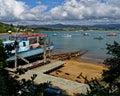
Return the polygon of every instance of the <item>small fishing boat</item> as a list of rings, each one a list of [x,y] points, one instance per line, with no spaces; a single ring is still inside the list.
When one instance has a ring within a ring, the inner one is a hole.
[[[70,34],[64,34],[63,37],[66,37],[69,38],[73,36]]]
[[[12,39],[6,40],[8,41],[3,41],[3,43],[5,47],[9,53],[9,57],[7,59],[8,62],[11,61],[15,60],[15,56],[14,56],[16,52],[16,50],[15,46],[17,46],[17,52],[19,56],[19,57],[23,58],[27,58],[32,57],[36,55],[42,55],[44,52],[44,38],[46,42],[47,35],[45,34],[21,34],[23,35],[18,35],[10,37]],[[55,45],[51,42],[49,45],[47,42],[45,46],[46,50],[46,51],[51,50],[53,50],[54,46]],[[10,45],[12,49],[13,48],[11,51],[10,47]]]
[[[53,34],[51,35],[53,36],[57,36],[57,34],[55,33]]]
[[[83,33],[83,36],[89,36],[89,34],[87,33]]]
[[[99,37],[95,37],[94,39],[102,40],[105,39],[101,36],[97,36]]]
[[[111,34],[106,35],[108,36],[117,36],[117,34],[113,33]]]

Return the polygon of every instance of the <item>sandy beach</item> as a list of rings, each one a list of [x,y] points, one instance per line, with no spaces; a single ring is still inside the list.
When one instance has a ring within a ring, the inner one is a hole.
[[[50,73],[50,75],[51,75],[67,79],[72,80],[78,82],[84,82],[85,80],[79,76],[81,74],[81,72],[84,77],[87,77],[88,80],[91,80],[93,78],[102,78],[102,71],[107,69],[107,67],[105,65],[101,64],[94,63],[88,62],[82,62],[75,59],[71,59],[69,60],[65,60],[66,63],[63,67],[56,70]]]
[[[109,68],[103,64],[90,62],[86,61],[80,61],[75,58],[71,58],[73,59],[65,60],[63,61],[65,62],[64,66],[60,67],[61,68],[56,69],[53,71],[49,73],[48,74],[48,75],[52,75],[53,76],[62,78],[74,81],[81,83],[83,83],[86,81],[79,75],[82,74],[82,76],[87,77],[87,80],[90,80],[96,78],[100,79],[102,78],[102,74],[103,70],[107,70]],[[34,73],[38,73],[38,72],[37,68],[38,69],[42,66],[35,68],[31,69],[31,71],[29,71],[29,75],[32,76],[33,73],[31,72],[34,71]],[[26,79],[31,78],[27,76],[27,74],[25,74],[25,77]],[[39,78],[39,75],[36,77]]]

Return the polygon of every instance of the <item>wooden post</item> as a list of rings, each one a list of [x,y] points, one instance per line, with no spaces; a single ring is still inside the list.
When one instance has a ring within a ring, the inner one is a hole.
[[[25,31],[26,35],[28,35],[28,27],[27,25]]]
[[[44,63],[46,63],[46,37],[44,37],[44,54],[43,55],[44,59]]]
[[[18,52],[18,48],[17,50],[18,45],[16,44],[17,40],[15,40],[15,45],[16,43],[15,48],[15,68],[17,68],[17,62]]]
[[[51,55],[50,44],[50,36],[48,39],[48,58],[50,62],[51,60]]]
[[[29,64],[29,61],[28,60],[24,58],[19,56],[18,54],[17,57],[17,58],[22,60]]]
[[[37,36],[37,43],[39,43],[39,36]]]

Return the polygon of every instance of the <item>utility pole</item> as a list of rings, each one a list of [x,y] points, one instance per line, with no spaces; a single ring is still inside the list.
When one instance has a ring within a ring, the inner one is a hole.
[[[8,31],[9,35],[9,39],[11,42],[12,38],[12,31],[10,30]]]

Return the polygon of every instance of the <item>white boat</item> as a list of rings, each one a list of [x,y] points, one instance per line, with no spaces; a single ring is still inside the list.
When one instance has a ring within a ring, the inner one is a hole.
[[[63,37],[68,37],[66,38],[70,37],[69,38],[73,36],[70,34],[64,34]]]
[[[53,36],[57,36],[57,34],[55,33],[53,34],[51,35]]]
[[[89,34],[87,33],[83,33],[84,36],[89,36]]]
[[[10,51],[11,50],[7,50],[11,52],[10,53],[9,58],[8,56],[7,61],[13,61],[15,58],[15,47],[14,49],[15,43],[17,43],[17,49],[18,55],[22,58],[28,58],[36,55],[43,54],[44,50],[43,38],[45,38],[43,37],[47,38],[47,35],[43,34],[31,34],[27,35],[20,35],[16,37],[13,37],[11,40],[3,41],[3,43],[6,49],[7,49],[11,48],[9,46],[10,44],[12,48],[13,46],[13,50]],[[47,43],[46,46],[46,51],[47,51],[49,50],[47,49],[52,50],[54,47],[53,43],[48,44],[50,45],[49,47]],[[17,38],[16,42],[15,40],[15,38]]]

